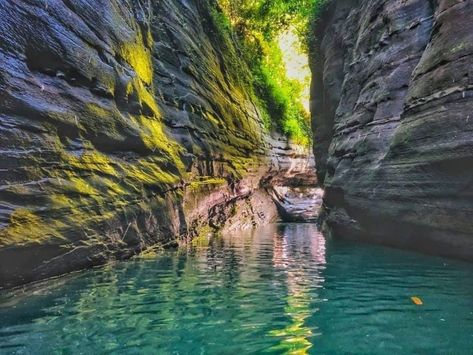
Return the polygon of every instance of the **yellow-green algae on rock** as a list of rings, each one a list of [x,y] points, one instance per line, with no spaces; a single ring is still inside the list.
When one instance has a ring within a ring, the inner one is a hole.
[[[253,206],[267,198],[264,194],[253,200],[248,195],[260,188],[260,180],[268,168],[266,129],[251,82],[251,74],[230,37],[226,33],[224,42],[210,12],[215,3],[205,1],[186,4],[174,1],[159,2],[112,0],[109,6],[98,8],[93,0],[65,4],[50,0],[32,4],[26,0],[0,7],[0,22],[12,30],[0,32],[0,48],[9,64],[0,68],[2,98],[0,135],[0,287],[6,287],[133,255],[154,245],[165,245],[179,238],[195,237],[208,227],[217,231],[231,214],[241,207],[245,222]],[[265,208],[268,212],[258,217],[260,221],[272,219],[273,209]]]

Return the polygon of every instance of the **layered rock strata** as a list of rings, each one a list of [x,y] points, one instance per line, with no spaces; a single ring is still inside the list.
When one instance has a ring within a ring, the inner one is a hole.
[[[313,120],[319,176],[325,186],[325,202],[328,228],[335,235],[370,241],[443,255],[473,260],[473,30],[473,2],[460,0],[406,1],[370,0],[366,1],[338,0],[330,3],[313,33],[315,37],[311,62],[314,75],[312,90]]]
[[[271,141],[262,122],[250,82],[251,76],[236,45],[219,27],[214,1],[151,0],[14,0],[0,3],[0,289],[135,255],[154,245],[174,245],[177,240],[189,239],[214,230],[238,228],[270,222],[277,217],[277,209],[262,184],[269,171],[276,169],[270,157]]]

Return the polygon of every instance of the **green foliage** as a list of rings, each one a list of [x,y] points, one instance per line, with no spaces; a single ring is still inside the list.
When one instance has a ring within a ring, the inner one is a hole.
[[[246,36],[255,33],[262,33],[267,41],[275,38],[280,32],[286,30],[290,27],[294,28],[299,35],[301,35],[301,40],[307,33],[308,25],[311,19],[317,17],[322,7],[329,0],[218,0],[219,4],[239,34]]]
[[[218,11],[217,9],[213,8],[211,10],[211,15],[213,19],[215,25],[216,25],[222,35],[223,34],[230,33],[232,30],[232,25],[229,19],[222,11]]]
[[[300,39],[301,48],[306,48],[306,39],[310,19],[314,17],[325,0],[218,0],[222,12],[217,11],[213,14],[214,20],[220,31],[230,33],[233,39],[237,41],[242,54],[249,66],[254,78],[253,87],[263,109],[263,115],[269,123],[270,128],[279,130],[297,143],[306,145],[310,144],[311,136],[309,117],[300,100],[303,88],[300,82],[288,78],[281,50],[277,42],[278,36],[290,29],[296,32]]]
[[[252,67],[254,73],[256,90],[273,122],[273,127],[285,134],[297,143],[305,145],[310,144],[311,133],[308,114],[304,109],[299,99],[303,90],[302,84],[295,80],[288,79],[286,75],[286,71],[281,52],[276,43],[272,42],[262,42],[262,59]]]

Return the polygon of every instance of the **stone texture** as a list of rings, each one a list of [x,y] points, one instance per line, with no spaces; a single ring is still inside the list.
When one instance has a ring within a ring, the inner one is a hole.
[[[443,255],[473,260],[473,123],[472,119],[473,17],[473,2],[457,0],[424,1],[420,0],[395,1],[391,0],[339,0],[331,2],[314,32],[318,40],[313,49],[312,66],[314,77],[312,92],[313,121],[319,174],[325,185],[325,202],[328,226],[335,235],[371,241]]]
[[[288,222],[315,222],[318,218],[322,202],[323,191],[318,185],[316,173],[314,156],[309,152],[307,148],[290,144],[282,137],[275,136],[271,142],[270,156],[272,161],[272,168],[267,174],[264,180],[264,186],[272,197],[276,205],[282,220]]]
[[[128,258],[154,245],[174,245],[177,239],[191,239],[208,229],[217,230],[247,227],[272,221],[277,217],[276,207],[263,185],[267,175],[284,174],[284,167],[274,165],[272,140],[264,131],[252,89],[250,74],[235,45],[216,25],[212,14],[214,10],[214,1],[160,0],[11,0],[0,3],[0,289],[104,263],[109,260]]]

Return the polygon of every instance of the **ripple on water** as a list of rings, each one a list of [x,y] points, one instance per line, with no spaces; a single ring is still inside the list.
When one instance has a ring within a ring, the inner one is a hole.
[[[45,354],[64,353],[177,354],[300,353],[333,354],[346,353],[380,354],[435,353],[470,354],[473,347],[473,265],[386,248],[335,241],[326,241],[312,224],[289,224],[272,226],[236,236],[212,239],[208,246],[167,252],[151,260],[137,260],[88,271],[0,295],[0,353]],[[416,307],[411,300],[412,295],[420,297],[425,305]]]

